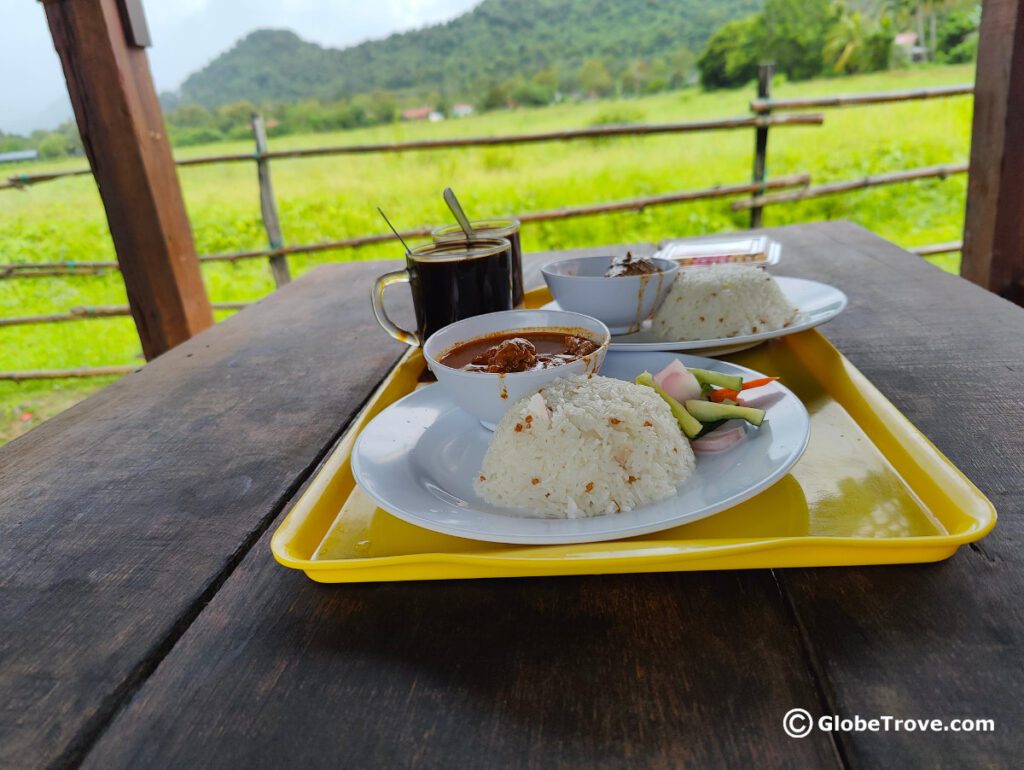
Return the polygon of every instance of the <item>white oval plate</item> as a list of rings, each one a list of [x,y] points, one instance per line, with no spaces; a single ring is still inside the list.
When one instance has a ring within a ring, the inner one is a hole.
[[[723,355],[752,347],[766,340],[783,336],[815,327],[832,319],[844,310],[848,302],[847,296],[837,288],[812,280],[780,276],[775,277],[785,296],[798,308],[797,316],[790,325],[780,330],[708,340],[686,341],[668,341],[658,338],[646,328],[629,335],[613,335],[609,350],[645,350],[684,351],[706,355]],[[543,305],[543,309],[561,309],[556,301]]]
[[[420,389],[387,407],[362,430],[353,448],[350,465],[358,485],[382,508],[409,523],[446,534],[484,541],[530,544],[576,543],[616,539],[662,530],[713,515],[753,496],[782,478],[803,453],[809,437],[809,418],[805,407],[791,391],[775,382],[764,388],[776,390],[777,398],[766,407],[767,416],[761,427],[748,426],[746,439],[719,453],[697,453],[696,469],[674,497],[630,511],[581,519],[548,519],[528,510],[493,506],[475,493],[473,486],[492,435],[473,416],[462,410],[437,384]],[[676,357],[686,365],[742,375],[745,379],[760,378],[761,374],[733,364],[694,356],[663,353],[609,353],[600,374],[630,381],[644,369],[655,373]]]

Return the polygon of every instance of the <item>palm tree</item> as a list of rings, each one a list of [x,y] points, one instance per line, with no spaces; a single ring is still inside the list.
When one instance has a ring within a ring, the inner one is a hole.
[[[862,43],[862,27],[859,13],[849,13],[844,9],[842,15],[832,27],[823,50],[823,57],[826,63],[832,62],[832,69],[835,74],[839,74],[843,72]]]

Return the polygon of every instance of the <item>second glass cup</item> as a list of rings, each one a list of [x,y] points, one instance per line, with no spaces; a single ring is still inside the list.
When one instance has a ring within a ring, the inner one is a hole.
[[[520,239],[520,222],[515,219],[488,219],[484,220],[475,220],[470,223],[477,238],[506,238],[511,244],[513,308],[521,308],[524,304],[524,294],[522,264],[522,253]],[[433,240],[438,243],[466,240],[466,234],[458,224],[449,224],[434,229],[431,233]]]

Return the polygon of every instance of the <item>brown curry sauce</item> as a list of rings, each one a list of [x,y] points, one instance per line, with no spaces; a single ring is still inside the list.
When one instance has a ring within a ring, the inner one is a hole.
[[[604,277],[616,277],[646,275],[660,272],[658,265],[650,259],[643,257],[634,257],[628,250],[624,257],[613,257]]]
[[[600,345],[585,337],[563,332],[519,331],[501,332],[463,343],[446,352],[438,361],[447,367],[469,371],[496,373],[522,372],[548,368],[583,358],[598,349]]]

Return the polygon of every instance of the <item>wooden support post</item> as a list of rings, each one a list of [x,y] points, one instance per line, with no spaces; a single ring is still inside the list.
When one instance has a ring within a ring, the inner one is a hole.
[[[44,7],[54,44],[63,68],[82,141],[101,194],[130,305],[147,361],[213,324],[213,315],[201,278],[197,255],[145,50],[129,41],[145,43],[148,38],[139,0],[46,0]]]
[[[270,174],[269,161],[265,156],[268,150],[265,122],[262,115],[254,112],[251,116],[256,143],[258,175],[262,218],[267,234],[270,248],[275,250],[283,247],[284,243],[276,201],[274,197]],[[281,253],[269,257],[271,271],[277,288],[291,281],[287,257]]]
[[[755,129],[755,148],[753,174],[752,181],[759,184],[764,183],[766,170],[766,153],[769,127],[766,125]],[[770,98],[771,83],[775,70],[775,62],[761,62],[758,67],[758,76],[757,99],[765,100]],[[750,228],[758,228],[762,226],[762,209],[759,205],[751,208],[750,223]],[[765,117],[772,111],[768,108],[762,113]],[[763,189],[753,195],[755,196],[763,194]]]
[[[972,138],[961,269],[961,276],[1024,306],[1024,191],[1024,31],[1024,0],[986,0],[983,6],[976,77]]]

